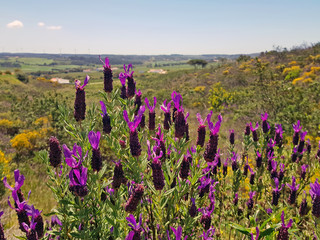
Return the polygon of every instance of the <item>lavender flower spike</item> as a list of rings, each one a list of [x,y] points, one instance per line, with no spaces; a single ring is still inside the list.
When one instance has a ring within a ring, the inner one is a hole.
[[[81,165],[84,159],[87,157],[88,151],[86,153],[84,157],[82,154],[82,148],[76,144],[74,144],[72,152],[64,143],[63,148],[64,153],[65,157],[65,160],[68,166],[69,166],[74,169],[79,168]]]
[[[162,158],[163,152],[161,151],[159,156],[155,156],[153,157],[153,161],[151,165],[152,171],[153,180],[154,186],[156,190],[162,190],[165,185],[164,178],[161,161],[158,159]]]
[[[20,174],[19,168],[14,171],[15,185],[16,186],[12,187],[7,183],[7,179],[6,175],[3,179],[3,182],[5,187],[12,191],[18,191],[24,183],[25,178],[24,175]]]
[[[127,123],[130,130],[130,148],[132,156],[136,157],[140,156],[142,149],[141,150],[141,145],[139,141],[138,135],[137,128],[139,125],[143,114],[145,110],[145,106],[141,106],[138,112],[138,113],[137,117],[136,115],[133,122],[130,122],[128,116],[127,112],[128,111],[124,110],[123,115],[124,118]]]
[[[136,88],[136,84],[133,78],[133,75],[134,71],[132,71],[133,66],[131,65],[133,64],[129,64],[126,70],[126,66],[124,65],[125,74],[127,78],[128,82],[127,92],[127,96],[128,98],[132,98],[134,96]],[[131,68],[131,72],[130,70]]]
[[[149,110],[149,130],[151,131],[155,130],[155,108],[157,100],[155,96],[154,99],[154,103],[152,107],[149,103],[149,101],[146,97],[145,100],[145,102]]]
[[[317,178],[314,184],[310,183],[310,187],[311,189],[309,191],[310,194],[312,199],[312,214],[317,218],[319,218],[320,216],[320,185],[318,181],[318,179]]]
[[[292,176],[292,185],[288,184],[289,183],[285,184],[290,188],[290,194],[288,200],[289,204],[294,204],[296,200],[296,197],[297,191],[299,188],[300,184],[296,185],[296,180],[294,176]]]
[[[89,141],[92,147],[92,154],[91,165],[93,170],[98,172],[99,171],[101,170],[102,166],[102,159],[101,154],[99,148],[99,143],[101,134],[98,130],[97,133],[90,131],[88,135]]]
[[[288,230],[292,225],[293,221],[294,220],[290,219],[287,225],[285,224],[284,219],[284,212],[283,210],[281,215],[282,225],[279,231],[279,233],[277,239],[280,240],[289,240],[289,235]]]
[[[143,232],[142,225],[142,214],[140,214],[139,219],[139,223],[137,223],[135,218],[131,213],[130,216],[125,219],[129,222],[128,226],[131,227],[132,231],[130,231],[128,235],[125,239],[126,240],[135,240],[140,239],[142,230]]]
[[[250,127],[252,134],[254,142],[257,142],[258,140],[257,130],[259,126],[258,122],[257,121],[256,125],[254,129],[253,126],[251,122],[250,123]]]
[[[284,183],[280,189],[279,188],[279,182],[278,178],[275,178],[274,181],[275,183],[275,187],[272,192],[272,205],[276,206],[278,205],[278,201],[280,197],[280,195],[282,188],[284,185]]]
[[[57,138],[53,136],[51,136],[49,140],[49,150],[50,148],[49,155],[49,159],[51,166],[56,167],[61,164],[61,156],[62,152],[61,149],[60,144]]]
[[[22,225],[26,234],[27,240],[38,240],[39,238],[36,231],[36,227],[37,223],[33,221],[33,218],[29,224],[28,224],[24,222],[23,221]]]
[[[120,97],[123,99],[127,99],[127,89],[125,85],[127,77],[124,73],[121,72],[119,75],[120,82],[122,86],[121,89]]]
[[[108,115],[106,107],[103,101],[100,101],[101,109],[102,112],[101,117],[102,115],[103,131],[107,134],[109,134],[110,133],[112,129],[111,124],[111,120],[109,115]]]
[[[169,130],[171,123],[171,112],[170,114],[171,102],[173,101],[169,101],[167,105],[166,103],[167,101],[166,99],[160,107],[162,111],[163,109],[164,113],[164,118],[163,127],[165,130]]]
[[[76,96],[74,106],[74,116],[77,122],[85,119],[86,106],[85,99],[85,94],[84,87],[87,85],[90,78],[88,75],[87,75],[82,86],[80,84],[82,83],[78,80],[75,80]]]
[[[88,194],[87,181],[87,168],[81,166],[80,168],[76,169],[72,169],[69,174],[70,183],[69,186],[70,191],[75,195],[80,197],[84,197]]]
[[[254,190],[253,192],[249,192],[249,199],[246,204],[249,210],[251,210],[253,208],[254,204],[253,197],[256,193]]]
[[[104,91],[107,92],[112,92],[113,88],[113,76],[110,63],[109,64],[109,60],[106,56],[105,61],[104,63],[99,55],[99,57],[100,60],[103,64],[104,71],[103,69],[104,77]]]
[[[173,232],[176,238],[174,239],[177,240],[182,240],[182,228],[181,226],[177,226],[179,227],[176,229],[173,227],[171,227],[171,229]],[[167,231],[167,236],[168,240],[171,240],[169,235],[169,231]],[[188,236],[187,236],[183,239],[186,240]]]
[[[2,240],[6,240],[4,233],[3,225],[2,224],[0,220],[0,239]],[[3,214],[3,211],[1,211],[0,214],[0,219]]]
[[[43,219],[41,215],[41,212],[43,212],[36,209],[32,204],[30,208],[28,211],[28,215],[32,217],[32,221],[33,220],[35,224],[36,222],[35,230],[37,234],[38,238],[42,238],[44,235],[44,224]]]
[[[196,145],[198,145],[202,147],[204,146],[205,137],[206,133],[206,124],[205,126],[206,119],[203,120],[201,117],[201,116],[198,112],[197,115],[197,119],[200,125],[199,124],[198,131],[198,136]]]
[[[203,234],[199,236],[204,238],[202,239],[204,240],[212,240],[214,239],[213,236],[215,232],[215,228],[213,228],[211,227],[207,232],[203,231]]]
[[[293,126],[294,133],[293,138],[293,144],[296,145],[298,144],[299,140],[299,133],[302,128],[302,126],[300,124],[300,120],[298,120],[296,126],[294,123]]]

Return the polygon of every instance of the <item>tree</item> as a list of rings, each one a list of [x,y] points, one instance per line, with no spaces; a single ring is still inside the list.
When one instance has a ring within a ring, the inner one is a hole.
[[[200,65],[203,69],[208,63],[207,61],[200,59],[193,59],[191,60],[190,60],[186,63],[189,64],[195,67],[195,68]]]

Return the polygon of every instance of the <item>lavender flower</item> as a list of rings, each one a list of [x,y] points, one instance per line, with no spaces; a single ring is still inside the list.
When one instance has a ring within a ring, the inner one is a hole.
[[[210,119],[212,114],[211,112],[209,113],[207,117],[208,125],[211,132],[210,133],[210,138],[208,143],[207,143],[205,151],[203,155],[205,160],[208,162],[212,162],[214,159],[217,152],[217,150],[219,134],[220,126],[221,128],[222,116],[220,115],[218,116],[218,120],[214,126]]]
[[[246,204],[248,208],[248,210],[251,210],[253,208],[254,204],[253,196],[257,193],[254,191],[252,192],[251,190],[249,193],[249,198]]]
[[[268,122],[267,123],[268,116],[267,112],[263,114],[261,114],[262,125],[263,133],[265,133],[265,134],[269,132],[270,126]]]
[[[249,165],[249,170],[251,174],[250,177],[250,181],[248,182],[252,185],[254,185],[255,178],[255,174],[256,174],[250,166]]]
[[[247,155],[247,159],[243,169],[243,175],[246,176],[247,176],[248,171],[249,167],[248,161],[248,157]]]
[[[73,169],[71,170],[69,174],[70,183],[69,184],[69,189],[75,196],[84,197],[88,194],[87,181],[87,171],[88,169],[82,166],[79,167],[81,168]]]
[[[187,179],[189,174],[190,164],[190,163],[186,155],[185,155],[182,161],[180,170],[179,175],[181,179]]]
[[[233,203],[236,207],[238,204],[238,199],[239,201],[238,194],[239,193],[235,193],[234,200],[233,198]]]
[[[133,78],[133,75],[134,71],[132,71],[133,67],[130,63],[126,69],[126,65],[124,65],[124,69],[125,73],[124,73],[126,77],[128,82],[126,83],[128,84],[127,91],[127,96],[128,98],[132,98],[135,94],[136,88],[136,84]]]
[[[297,191],[299,188],[300,184],[296,185],[296,180],[294,176],[292,176],[292,185],[288,184],[289,183],[285,184],[290,188],[290,194],[288,199],[288,203],[290,204],[294,204],[296,200],[296,197]]]
[[[138,136],[137,127],[138,127],[141,120],[143,114],[145,110],[145,106],[141,106],[138,112],[138,113],[137,117],[136,115],[133,122],[130,122],[128,116],[127,112],[125,109],[123,112],[123,116],[129,127],[130,131],[130,148],[132,156],[136,157],[140,156],[142,149],[141,151],[141,147]]]
[[[126,204],[125,205],[125,211],[131,213],[135,211],[142,198],[144,193],[144,189],[143,185],[139,184],[138,183],[129,198]]]
[[[164,112],[164,118],[163,127],[165,130],[169,130],[170,129],[171,121],[171,112],[170,114],[171,102],[173,101],[169,101],[168,104],[166,103],[167,101],[166,99],[160,107]]]
[[[274,179],[275,185],[275,187],[272,192],[272,205],[276,206],[278,205],[278,201],[280,197],[281,191],[284,185],[283,184],[279,190],[279,182],[278,178],[276,178]]]
[[[140,240],[141,238],[141,232],[143,231],[142,226],[142,214],[140,214],[139,219],[139,223],[137,223],[135,218],[131,213],[130,216],[125,219],[129,222],[128,226],[131,227],[132,231],[131,230],[125,240]]]
[[[234,152],[232,152],[232,158],[231,156],[232,165],[232,169],[233,171],[237,171],[238,167],[239,169],[237,158],[238,160],[238,155]]]
[[[154,99],[154,103],[152,107],[149,103],[149,101],[146,97],[145,100],[145,102],[149,110],[149,130],[151,131],[155,130],[155,108],[157,100],[155,96]]]
[[[163,154],[162,150],[159,156],[155,156],[153,157],[153,161],[151,165],[152,171],[153,180],[154,186],[156,190],[162,190],[165,185],[164,181],[164,177],[162,167],[161,161],[159,160],[162,156]]]
[[[92,155],[91,164],[93,171],[97,171],[98,172],[101,170],[102,166],[102,159],[101,154],[99,148],[99,143],[101,134],[98,130],[97,133],[90,131],[88,135],[88,138],[90,143],[92,147]]]
[[[300,216],[305,216],[308,212],[308,206],[306,198],[306,193],[304,190],[304,196],[305,196],[302,200],[299,208],[299,212]]]
[[[39,238],[36,231],[36,227],[37,223],[33,221],[33,220],[32,218],[31,222],[27,223],[23,222],[22,224],[23,228],[26,233],[27,240],[38,240]]]
[[[200,219],[200,222],[205,230],[208,230],[210,228],[211,222],[212,218],[211,220],[211,215],[213,211],[213,208],[210,212],[207,208],[203,208],[198,210],[199,211],[203,214],[202,215]]]
[[[113,76],[110,63],[109,64],[109,60],[106,56],[105,61],[104,63],[99,55],[99,57],[100,60],[103,64],[104,71],[103,69],[104,77],[104,91],[107,92],[112,92],[113,88]]]
[[[251,233],[251,240],[258,240],[259,239],[259,235],[260,231],[258,227],[256,227],[256,234],[255,232],[256,237],[254,239],[254,235],[255,234]]]
[[[142,97],[142,95],[140,88],[138,92],[137,90],[135,93],[135,101],[134,103],[136,111],[135,109],[135,116],[138,112],[138,111],[140,108],[142,104],[141,95]]]
[[[282,225],[279,231],[279,233],[277,239],[280,240],[289,240],[289,235],[288,230],[292,225],[293,221],[291,218],[286,226],[285,224],[284,219],[284,212],[283,210],[281,215]]]
[[[0,220],[0,239],[2,240],[6,240],[4,233],[3,225],[2,224]],[[2,216],[4,212],[2,210],[0,213],[0,218],[1,220],[1,216]]]
[[[257,150],[256,155],[257,155],[256,160],[256,167],[259,168],[262,166],[262,156],[259,152],[259,150]]]
[[[125,74],[121,72],[119,75],[120,82],[122,86],[121,85],[121,90],[120,97],[123,99],[127,99],[127,89],[125,85],[127,77],[126,74]]]
[[[271,178],[278,178],[277,165],[277,161],[273,160],[271,160],[271,164],[272,168],[271,173]]]
[[[234,145],[235,138],[234,129],[230,129],[232,130],[229,130],[229,141],[231,145]]]
[[[158,137],[153,139],[157,142],[157,143],[160,149],[163,153],[162,160],[165,160],[166,158],[167,153],[165,144],[166,140],[164,140],[164,134],[162,133],[160,123],[158,127],[158,132],[156,133],[156,137]]]
[[[257,121],[256,125],[254,129],[253,126],[251,122],[250,123],[250,129],[252,133],[254,143],[255,142],[259,141],[258,140],[257,130],[259,126],[258,122]]]
[[[275,131],[275,135],[274,140],[275,144],[279,147],[281,147],[283,142],[283,132],[282,125],[280,124],[276,124]]]
[[[198,187],[199,193],[199,197],[203,197],[205,193],[208,193],[209,191],[210,184],[212,180],[211,181],[210,177],[205,175],[206,176],[204,176],[199,179],[200,183],[200,185]]]
[[[17,192],[16,193],[20,202],[23,202],[24,200],[24,198],[20,188],[24,183],[25,178],[24,175],[20,174],[19,168],[14,171],[15,185],[16,186],[12,187],[10,186],[7,181],[7,177],[5,176],[3,179],[4,186],[13,192]]]
[[[206,231],[203,231],[203,234],[199,236],[204,238],[202,239],[204,240],[212,240],[214,239],[213,236],[215,232],[215,228],[212,228],[212,227]]]
[[[195,217],[197,214],[197,209],[195,203],[195,199],[193,198],[191,198],[191,201],[192,203],[189,209],[189,213],[191,217]]]
[[[100,115],[102,116],[103,130],[106,134],[109,134],[110,133],[112,129],[111,125],[111,121],[110,117],[107,112],[106,107],[103,101],[100,101],[102,114]]]
[[[305,143],[305,137],[307,133],[307,131],[303,132],[301,132],[300,135],[300,140],[297,151],[301,154],[303,152]]]
[[[61,149],[60,144],[57,138],[53,136],[51,136],[49,140],[49,159],[51,166],[56,167],[61,164],[61,156],[62,152]]]
[[[62,226],[62,224],[58,217],[55,215],[51,217],[51,226],[52,228],[57,225]]]
[[[205,126],[206,119],[203,120],[200,114],[198,112],[197,115],[197,119],[200,125],[199,126],[197,132],[198,130],[198,136],[196,145],[198,145],[202,147],[203,147],[205,139],[206,131],[206,124]]]
[[[113,175],[113,179],[112,186],[114,189],[118,189],[121,185],[121,183],[125,184],[127,180],[124,175],[123,169],[122,166],[120,159],[119,161],[115,162],[115,166]]]
[[[86,153],[84,157],[82,154],[82,148],[75,143],[72,151],[64,144],[63,147],[64,154],[65,156],[65,160],[67,165],[74,169],[76,169],[80,167],[84,159],[87,157],[88,151]],[[78,162],[77,160],[78,158]]]
[[[274,146],[277,144],[272,140],[274,139],[270,139],[267,145],[267,153],[273,152],[272,153],[274,152]]]
[[[82,86],[80,86],[81,82],[79,80],[75,80],[76,96],[74,106],[74,116],[76,121],[81,121],[85,119],[86,106],[85,99],[85,94],[84,87],[87,85],[90,78],[88,75],[87,75]]]
[[[42,238],[44,235],[44,224],[43,219],[41,215],[41,212],[43,211],[39,211],[37,208],[36,210],[32,204],[30,207],[30,208],[27,213],[28,213],[28,215],[32,217],[32,219],[36,225],[35,228],[35,230],[37,234],[38,238]]]
[[[293,162],[297,162],[298,155],[297,150],[297,148],[293,148],[293,153],[291,155],[291,161]]]
[[[285,166],[283,163],[280,163],[279,167],[280,169],[278,176],[279,176],[279,181],[281,182],[283,179],[284,178]]]
[[[317,218],[319,218],[320,216],[320,183],[319,185],[318,180],[317,178],[314,184],[310,183],[310,187],[311,189],[309,191],[310,194],[312,199],[312,214]]]
[[[177,240],[182,240],[182,227],[180,226],[179,225],[177,229],[176,229],[172,227],[171,228],[171,229],[173,232],[176,238],[174,239]],[[169,235],[169,231],[167,229],[167,236],[168,240],[171,240]],[[188,236],[185,236],[184,240],[186,240]]]
[[[297,145],[299,141],[299,133],[302,128],[302,126],[300,124],[300,120],[298,120],[296,126],[294,123],[293,126],[294,133],[293,138],[293,145]]]
[[[250,124],[246,124],[246,127],[244,132],[245,136],[249,136],[250,134]]]
[[[171,94],[172,98],[176,110],[174,124],[175,122],[175,137],[180,139],[183,137],[184,137],[186,126],[185,128],[186,122],[185,116],[184,114],[184,110],[182,107],[182,96],[178,93],[174,91],[173,90],[172,96]]]
[[[300,175],[301,179],[303,179],[304,180],[306,176],[306,169],[307,169],[309,165],[305,164],[304,163],[301,167],[301,171]]]

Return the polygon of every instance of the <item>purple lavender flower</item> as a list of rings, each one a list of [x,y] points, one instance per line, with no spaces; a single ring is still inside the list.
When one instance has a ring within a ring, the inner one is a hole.
[[[107,92],[112,92],[113,88],[113,76],[110,63],[109,64],[109,60],[106,56],[105,61],[104,63],[99,55],[99,57],[100,60],[103,64],[104,71],[103,69],[104,77],[104,91]]]
[[[280,124],[276,124],[275,131],[275,135],[274,140],[275,144],[279,147],[281,147],[283,142],[283,132],[282,125]]]
[[[250,134],[250,124],[246,124],[246,127],[244,132],[245,136],[249,136]]]
[[[212,218],[211,220],[211,215],[213,211],[213,208],[210,212],[207,208],[203,208],[198,210],[199,211],[203,214],[202,215],[200,219],[200,222],[205,230],[208,230],[210,228],[211,222]]]
[[[20,202],[19,198],[16,191],[13,191],[12,193],[12,197],[14,201],[15,204],[15,208],[13,208],[10,201],[10,197],[8,197],[8,203],[9,207],[16,211],[19,223],[20,229],[20,230],[25,231],[25,228],[23,227],[23,223],[30,225],[30,221],[27,212],[30,208],[26,201],[24,201]],[[29,194],[30,196],[30,191]]]
[[[203,155],[205,160],[208,162],[212,162],[214,159],[217,152],[218,141],[219,137],[219,132],[221,125],[222,120],[222,116],[220,115],[218,116],[218,120],[214,126],[210,119],[212,114],[211,111],[209,115],[208,113],[207,119],[208,125],[211,132],[210,133],[210,138],[208,143],[207,143],[205,151]]]
[[[99,131],[96,133],[92,131],[90,131],[88,135],[88,138],[90,143],[92,147],[92,155],[91,164],[93,171],[97,171],[98,172],[101,170],[102,166],[102,159],[101,154],[99,148],[100,137],[101,135]]]
[[[189,213],[191,217],[195,217],[197,214],[197,209],[195,203],[195,199],[193,198],[191,198],[191,203],[192,203],[189,209]]]
[[[310,139],[307,139],[306,144],[307,153],[310,154],[311,152],[311,146]]]
[[[268,153],[268,159],[267,166],[267,170],[271,172],[272,168],[272,162],[275,157],[273,152],[269,152],[271,153]]]
[[[31,222],[27,223],[23,222],[22,225],[23,228],[26,233],[27,240],[38,240],[39,238],[36,231],[36,227],[37,223],[33,221],[35,219],[32,219]]]
[[[214,239],[213,236],[215,232],[215,228],[212,228],[212,227],[206,231],[203,231],[203,234],[199,236],[204,238],[202,239],[204,240],[212,240]]]
[[[280,169],[278,176],[279,176],[279,181],[281,182],[283,179],[284,178],[285,166],[283,163],[280,163],[279,167]]]
[[[129,222],[128,226],[131,227],[132,231],[131,230],[125,240],[140,240],[141,238],[141,232],[143,231],[142,226],[142,214],[140,214],[139,219],[139,223],[137,223],[135,218],[131,213],[130,216],[125,219]]]
[[[250,175],[250,179],[249,183],[252,185],[254,185],[255,178],[255,174],[256,174],[250,166],[249,167]]]
[[[164,181],[164,177],[162,167],[161,161],[159,160],[162,156],[163,154],[162,150],[159,156],[155,156],[153,157],[153,161],[151,164],[153,180],[154,186],[156,190],[162,190],[165,185]]]
[[[166,103],[167,101],[166,99],[160,107],[164,112],[164,118],[163,127],[165,130],[169,130],[170,129],[171,121],[171,112],[170,114],[171,102],[173,101],[169,101],[168,104]]]
[[[125,205],[125,211],[131,213],[135,211],[139,203],[140,203],[144,193],[144,188],[142,184],[137,184],[129,198],[126,204]]]
[[[259,238],[260,231],[258,227],[256,227],[256,236],[254,239],[254,235],[255,234],[251,233],[251,240],[258,240]]]
[[[257,130],[259,126],[258,122],[257,121],[256,125],[254,129],[253,126],[251,122],[250,123],[250,129],[252,133],[254,143],[255,142],[259,141],[258,140]]]
[[[42,238],[44,235],[44,224],[43,219],[41,215],[41,213],[42,211],[37,210],[39,209],[35,209],[33,205],[31,205],[29,210],[27,211],[28,215],[32,217],[32,219],[36,225],[35,228],[35,230],[37,234],[38,238]]]
[[[102,114],[100,115],[102,116],[103,130],[106,134],[109,134],[110,133],[112,129],[111,125],[111,121],[110,117],[107,112],[106,107],[103,101],[100,101]]]
[[[119,161],[115,162],[115,166],[114,170],[112,186],[114,189],[118,189],[121,185],[122,183],[125,184],[127,180],[124,175],[124,174],[122,166],[120,159]]]
[[[203,147],[205,141],[206,129],[206,124],[205,126],[206,119],[203,120],[200,114],[198,112],[197,115],[197,119],[200,125],[199,126],[197,132],[198,130],[198,136],[196,145],[198,145],[202,147]]]
[[[125,87],[127,77],[126,74],[125,74],[121,72],[119,75],[120,82],[122,86],[121,85],[121,90],[120,97],[123,99],[127,99],[127,90],[126,85]]]
[[[273,212],[271,208],[268,208],[266,211],[268,215],[269,215]]]
[[[304,180],[306,176],[306,171],[309,165],[305,164],[304,163],[301,167],[301,170],[300,175],[301,179],[303,179]]]
[[[298,120],[296,126],[294,123],[293,126],[294,133],[293,138],[293,145],[297,145],[299,141],[299,133],[302,128],[302,126],[300,124],[300,120]]]
[[[23,202],[24,200],[24,198],[20,188],[24,183],[25,178],[24,175],[20,174],[19,168],[14,171],[15,185],[16,186],[12,187],[10,186],[7,181],[7,177],[5,176],[3,179],[4,186],[13,192],[17,192],[16,193],[20,202]]]
[[[233,203],[236,207],[238,204],[238,199],[239,201],[238,194],[239,193],[235,193],[234,200],[233,198]]]
[[[278,201],[280,197],[281,191],[284,185],[283,184],[279,190],[279,182],[278,178],[274,178],[275,186],[275,187],[272,192],[272,205],[276,206],[278,205]]]
[[[64,144],[63,147],[63,149],[65,157],[66,164],[72,168],[75,169],[80,167],[84,159],[87,157],[88,151],[86,153],[84,157],[82,154],[82,148],[75,143],[72,151]],[[78,162],[77,160],[78,158]]]
[[[249,193],[249,198],[246,204],[248,208],[248,210],[251,210],[253,208],[254,204],[253,196],[257,193],[254,191],[252,192],[251,190]]]
[[[2,240],[6,240],[4,233],[3,225],[2,224],[0,220],[0,239]],[[1,216],[2,216],[4,212],[2,210],[0,213],[0,218],[1,220]]]
[[[172,98],[176,110],[175,114],[174,118],[175,116],[174,124],[175,122],[175,137],[180,139],[183,137],[184,137],[185,132],[186,118],[185,120],[184,110],[182,106],[182,96],[178,93],[174,91],[173,90],[172,96],[171,94]]]
[[[189,175],[190,163],[186,155],[185,155],[182,161],[180,170],[179,175],[181,179],[187,179]]]
[[[290,204],[294,204],[296,200],[296,197],[297,191],[299,188],[300,184],[296,185],[296,179],[293,175],[292,178],[292,185],[288,184],[289,183],[285,184],[290,188],[290,194],[288,199],[288,203]]]
[[[264,114],[261,114],[262,125],[263,133],[265,133],[265,134],[269,132],[270,126],[268,122],[267,123],[268,115],[266,111]]]
[[[229,141],[231,145],[234,145],[235,138],[234,129],[230,129],[229,132]]]
[[[274,139],[270,139],[267,145],[267,153],[274,152],[274,148],[276,144],[273,140]]]
[[[259,168],[262,166],[262,156],[259,152],[259,150],[257,150],[256,155],[257,155],[256,160],[256,167]]]
[[[300,140],[297,151],[298,151],[301,155],[304,149],[305,141],[305,136],[307,135],[307,131],[303,132],[301,132],[300,135]]]
[[[224,163],[223,166],[223,175],[226,176],[228,171],[228,160],[230,159],[227,158]]]
[[[138,111],[140,108],[142,104],[141,95],[142,97],[142,95],[140,88],[138,92],[137,90],[135,93],[135,103],[134,101],[135,109],[135,115],[137,115]]]
[[[309,191],[310,194],[312,199],[312,214],[317,218],[319,218],[320,216],[320,183],[319,185],[318,180],[317,178],[314,184],[310,183],[310,187],[311,189]]]
[[[211,181],[210,177],[205,175],[206,176],[204,176],[199,179],[200,183],[200,185],[198,187],[199,193],[199,197],[203,197],[205,193],[208,193],[209,191],[210,184],[212,180]]]
[[[76,121],[81,121],[85,119],[86,106],[85,99],[85,94],[84,87],[87,85],[90,78],[88,75],[87,75],[82,86],[80,86],[81,82],[79,80],[75,80],[76,96],[74,106],[74,116]]]
[[[128,125],[128,126],[130,130],[130,148],[132,156],[136,157],[140,156],[142,150],[141,149],[141,145],[139,141],[138,135],[137,128],[139,125],[143,114],[145,110],[145,106],[141,106],[138,112],[138,113],[137,117],[136,115],[133,122],[130,122],[129,119],[128,115],[126,110],[123,111],[123,116]]]
[[[69,184],[69,189],[75,196],[84,197],[88,194],[87,181],[87,171],[88,169],[82,166],[79,167],[81,168],[73,169],[71,170],[69,174],[70,183]]]
[[[62,226],[62,223],[56,215],[55,215],[51,217],[51,226],[52,228],[57,225]]]
[[[277,165],[277,161],[273,160],[271,160],[271,164],[272,168],[271,173],[271,178],[278,178]]]
[[[248,161],[248,157],[247,155],[247,159],[243,169],[243,175],[246,176],[247,176],[248,171],[249,167]]]
[[[306,198],[306,193],[304,190],[304,196],[305,196],[302,200],[299,208],[299,212],[300,216],[305,216],[308,212],[308,206]]]
[[[297,162],[298,156],[297,148],[295,147],[294,146],[293,151],[291,155],[291,161],[293,162]]]
[[[237,171],[238,167],[239,169],[238,163],[237,159],[238,161],[238,155],[234,152],[232,152],[232,158],[231,156],[232,165],[232,169],[233,171]]]
[[[282,225],[279,231],[279,233],[277,239],[280,240],[289,240],[289,235],[288,230],[292,225],[293,221],[291,218],[286,226],[285,224],[284,219],[284,212],[283,210],[281,215]]]
[[[182,227],[180,226],[179,225],[177,229],[176,229],[173,227],[171,227],[171,229],[173,232],[176,238],[174,239],[177,240],[182,240]],[[169,231],[167,229],[167,236],[168,240],[171,240],[169,235]],[[186,240],[188,236],[185,236],[184,240]]]
[[[166,157],[167,153],[165,144],[166,140],[164,140],[164,135],[161,130],[161,125],[159,124],[157,133],[156,134],[156,138],[153,138],[153,140],[155,140],[160,149],[163,153],[163,155],[161,159],[164,160],[165,160],[167,156]]]
[[[146,97],[145,100],[145,102],[149,110],[149,130],[151,131],[155,130],[155,108],[157,100],[155,96],[154,99],[154,103],[152,107],[149,103],[149,101]]]
[[[124,69],[125,73],[124,74],[126,77],[128,82],[126,83],[128,84],[127,91],[127,96],[128,98],[132,98],[135,94],[136,88],[136,84],[133,78],[133,75],[134,71],[132,71],[133,67],[130,63],[126,69],[126,65],[124,65]]]
[[[61,164],[61,156],[62,152],[61,149],[60,144],[57,138],[53,136],[51,136],[49,140],[49,159],[51,166],[56,167]]]

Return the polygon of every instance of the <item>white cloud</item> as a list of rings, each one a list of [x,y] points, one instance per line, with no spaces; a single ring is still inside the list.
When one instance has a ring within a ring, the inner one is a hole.
[[[7,28],[22,28],[23,27],[23,23],[21,21],[17,20],[14,21],[7,24]]]
[[[46,26],[45,25],[45,23],[41,22],[40,21],[37,25],[40,27]]]
[[[62,28],[62,26],[48,26],[47,29],[52,30],[61,30]]]

